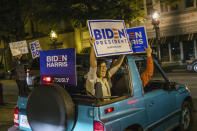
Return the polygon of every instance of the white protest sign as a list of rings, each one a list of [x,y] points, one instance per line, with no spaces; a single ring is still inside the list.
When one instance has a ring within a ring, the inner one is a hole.
[[[12,55],[15,56],[23,54],[27,54],[28,53],[28,49],[26,40],[22,41],[14,42],[9,43],[9,44],[11,51]]]
[[[39,52],[41,49],[40,45],[38,40],[35,41],[28,44],[30,44],[30,48],[32,55],[33,60],[34,59],[40,56],[40,53]]]
[[[132,50],[129,45],[125,25],[123,20],[89,20],[88,23],[89,31],[92,38],[93,36],[96,40],[94,44],[94,48],[96,56],[98,57],[114,55],[127,54],[132,53]]]

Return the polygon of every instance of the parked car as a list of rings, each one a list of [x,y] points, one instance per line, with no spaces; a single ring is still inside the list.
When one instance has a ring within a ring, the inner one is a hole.
[[[112,87],[111,96],[107,97],[97,97],[89,94],[85,89],[86,75],[89,69],[89,56],[85,55],[77,56],[77,86],[62,86],[57,83],[53,83],[51,78],[45,80],[48,84],[37,86],[28,97],[18,97],[18,101],[14,113],[14,126],[8,130],[43,131],[140,131],[145,130],[158,131],[169,130],[178,126],[181,130],[187,131],[191,128],[192,118],[192,112],[193,106],[190,91],[185,84],[180,84],[170,81],[155,59],[154,59],[154,74],[146,87],[143,87],[142,82],[139,74],[144,71],[146,64],[146,56],[140,55],[127,55],[119,70],[114,74],[114,78],[112,82]],[[115,56],[105,58],[108,63],[110,67],[110,63]]]
[[[194,60],[190,60],[186,62],[187,66],[187,70],[197,72],[197,59],[192,59]]]

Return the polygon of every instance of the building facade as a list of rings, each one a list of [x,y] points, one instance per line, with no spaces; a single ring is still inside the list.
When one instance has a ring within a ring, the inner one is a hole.
[[[157,2],[154,0],[144,0],[144,8],[146,13],[146,17],[147,19],[145,23],[148,39],[149,37],[149,43],[153,45],[156,45],[155,40],[156,33],[154,29],[153,30],[152,19],[152,15],[154,11],[158,11],[160,16],[159,20],[160,38],[159,44],[160,44],[159,52],[161,57],[161,61],[164,62],[174,62],[179,61],[183,62],[187,60],[196,59],[197,59],[197,0],[183,0],[177,4],[175,4],[171,6],[164,4],[166,3]]]

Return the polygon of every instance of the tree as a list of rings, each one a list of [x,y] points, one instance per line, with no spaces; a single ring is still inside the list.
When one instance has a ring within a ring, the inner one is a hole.
[[[81,24],[84,26],[86,24],[86,20],[97,19],[112,19],[125,20],[126,23],[129,23],[134,20],[142,20],[140,19],[144,16],[143,5],[143,1],[141,0],[137,0],[133,1],[129,0],[84,0],[86,1],[80,0],[82,1],[73,1],[72,6],[72,13],[73,11],[72,19],[74,22],[76,27],[77,26]]]
[[[32,27],[32,31],[33,35],[38,34],[36,29],[36,25],[46,25],[45,28],[49,28],[46,30],[50,30],[50,28],[55,28],[59,27],[60,30],[64,31],[71,26],[73,26],[73,28],[78,27],[85,26],[87,20],[96,19],[112,19],[125,20],[126,23],[131,23],[135,21],[144,21],[144,11],[143,0],[1,0],[0,3],[0,36],[6,36],[4,37],[12,36],[16,40],[20,40],[24,39],[27,35],[24,30],[27,22],[30,21]],[[159,0],[168,4],[175,4],[181,0]],[[63,20],[66,26],[60,28],[60,22]],[[45,34],[47,32],[42,32]]]
[[[124,20],[128,23],[134,20],[143,20],[144,13],[143,8],[143,1],[141,0],[137,0],[133,1],[129,0],[76,0],[78,1],[72,0],[41,0],[35,0],[33,5],[35,9],[33,14],[33,19],[35,19],[42,23],[46,23],[51,25],[52,26],[57,26],[61,20],[65,21],[71,24],[75,27],[79,27],[80,25],[84,26],[86,25],[86,21],[90,19],[119,19]]]

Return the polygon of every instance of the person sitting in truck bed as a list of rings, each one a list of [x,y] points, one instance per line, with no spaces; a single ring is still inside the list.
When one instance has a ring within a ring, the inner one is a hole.
[[[106,61],[102,60],[97,62],[97,60],[94,51],[93,44],[95,41],[95,39],[91,38],[90,41],[91,48],[90,53],[90,70],[89,70],[86,82],[86,89],[87,93],[91,93],[91,95],[106,97],[107,96],[111,96],[111,85],[109,81],[110,79],[116,72],[120,67],[124,59],[125,55],[121,55],[118,59],[114,66],[108,70],[108,74],[107,71],[107,66]],[[145,71],[141,74],[141,78],[143,83],[144,88],[148,82],[153,74],[153,61],[151,56],[152,50],[149,45],[149,47],[146,49],[147,57],[147,67]],[[95,91],[95,87],[94,87],[97,82],[99,82],[102,86],[101,85],[102,91],[102,95],[99,94],[99,96]],[[97,66],[98,64],[98,68]]]

